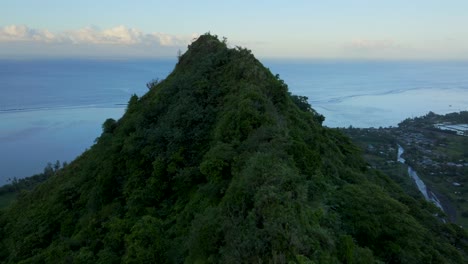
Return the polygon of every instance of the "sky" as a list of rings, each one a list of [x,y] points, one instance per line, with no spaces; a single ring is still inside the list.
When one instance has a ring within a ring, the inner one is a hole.
[[[188,44],[201,34],[208,32],[228,39],[229,45],[245,47],[252,50],[256,56],[266,58],[358,59],[405,59],[468,60],[468,1],[464,0],[309,0],[277,0],[239,0],[235,1],[193,0],[166,1],[150,0],[85,0],[75,1],[53,0],[1,0],[0,17],[0,58],[73,57],[106,57],[113,58],[140,57],[147,58],[176,56],[178,50],[185,51]]]

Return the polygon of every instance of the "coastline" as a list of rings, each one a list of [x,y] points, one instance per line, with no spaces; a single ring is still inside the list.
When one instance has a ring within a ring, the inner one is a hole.
[[[312,102],[312,106],[316,111],[325,116],[324,125],[331,127],[348,127],[363,128],[394,127],[407,118],[426,115],[430,111],[441,115],[454,112],[468,111],[468,89],[461,88],[442,89],[432,88],[416,89],[394,93],[370,95],[354,96],[342,101],[332,102],[326,101],[318,101]],[[311,99],[312,94],[304,94]]]
[[[100,135],[102,123],[108,118],[120,119],[126,108],[122,106],[107,107],[103,106],[83,106],[81,107],[72,107],[54,108],[26,111],[0,112],[0,154],[4,164],[0,173],[0,185],[6,184],[8,178],[23,178],[41,172],[49,161],[53,163],[57,160],[70,162],[88,148],[94,144],[94,140]]]

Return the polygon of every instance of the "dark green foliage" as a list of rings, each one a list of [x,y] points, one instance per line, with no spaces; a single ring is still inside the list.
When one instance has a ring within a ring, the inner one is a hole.
[[[114,119],[110,118],[103,123],[102,128],[104,134],[107,133],[113,133],[113,132],[116,127],[116,121]]]
[[[56,174],[58,174],[62,166],[58,160],[53,164],[49,162],[44,169],[43,173],[36,174],[32,176],[24,178],[19,179],[13,178],[9,184],[4,185],[0,187],[0,209],[6,208],[13,203],[18,195],[23,195],[28,192],[34,189],[38,185],[45,181],[50,177]],[[67,166],[66,162],[63,163],[63,168]]]
[[[300,110],[313,113],[315,121],[316,121],[321,124],[322,124],[325,119],[326,118],[322,115],[316,112],[308,102],[308,97],[289,94],[292,100]]]
[[[21,197],[15,205],[0,215],[0,255],[6,263],[28,262],[47,263],[60,261],[67,263],[376,263],[380,261],[396,263],[460,263],[466,260],[466,232],[441,223],[428,212],[417,206],[389,179],[368,169],[356,147],[341,133],[320,126],[323,120],[308,104],[306,98],[288,95],[286,84],[257,61],[246,48],[229,49],[214,36],[206,34],[190,45],[188,51],[180,57],[175,70],[162,82],[153,83],[148,93],[141,98],[131,97],[126,115],[118,121],[108,120],[103,124],[103,132],[92,148],[65,168],[61,174],[52,177],[34,191]]]

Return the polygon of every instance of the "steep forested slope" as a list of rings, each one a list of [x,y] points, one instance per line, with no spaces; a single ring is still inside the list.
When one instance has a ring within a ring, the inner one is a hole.
[[[117,121],[109,119],[103,125],[103,132],[93,147],[33,191],[23,194],[11,208],[0,213],[0,258],[5,263],[284,263],[291,261],[302,263],[466,263],[467,236],[465,231],[454,225],[443,224],[432,215],[438,210],[426,202],[411,198],[385,175],[369,169],[355,146],[341,133],[321,126],[322,117],[309,107],[305,98],[290,95],[285,83],[263,66],[248,50],[240,48],[230,49],[215,37],[207,34],[191,44],[170,75],[160,82],[155,83],[143,98],[131,97],[125,116]]]

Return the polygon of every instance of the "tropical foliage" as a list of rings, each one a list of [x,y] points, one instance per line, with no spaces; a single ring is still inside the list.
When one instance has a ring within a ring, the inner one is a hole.
[[[304,98],[291,96],[285,83],[263,66],[246,48],[230,49],[215,36],[206,33],[190,45],[188,51],[181,56],[173,72],[165,79],[153,84],[147,94],[140,98],[132,97],[125,115],[119,121],[107,120],[103,126],[103,132],[93,147],[31,192],[21,195],[16,203],[0,215],[0,258],[5,263],[305,263],[461,263],[467,261],[467,233],[459,227],[442,223],[433,216],[435,209],[405,194],[400,187],[386,176],[368,168],[357,148],[341,133],[321,126],[322,117],[314,111]]]

